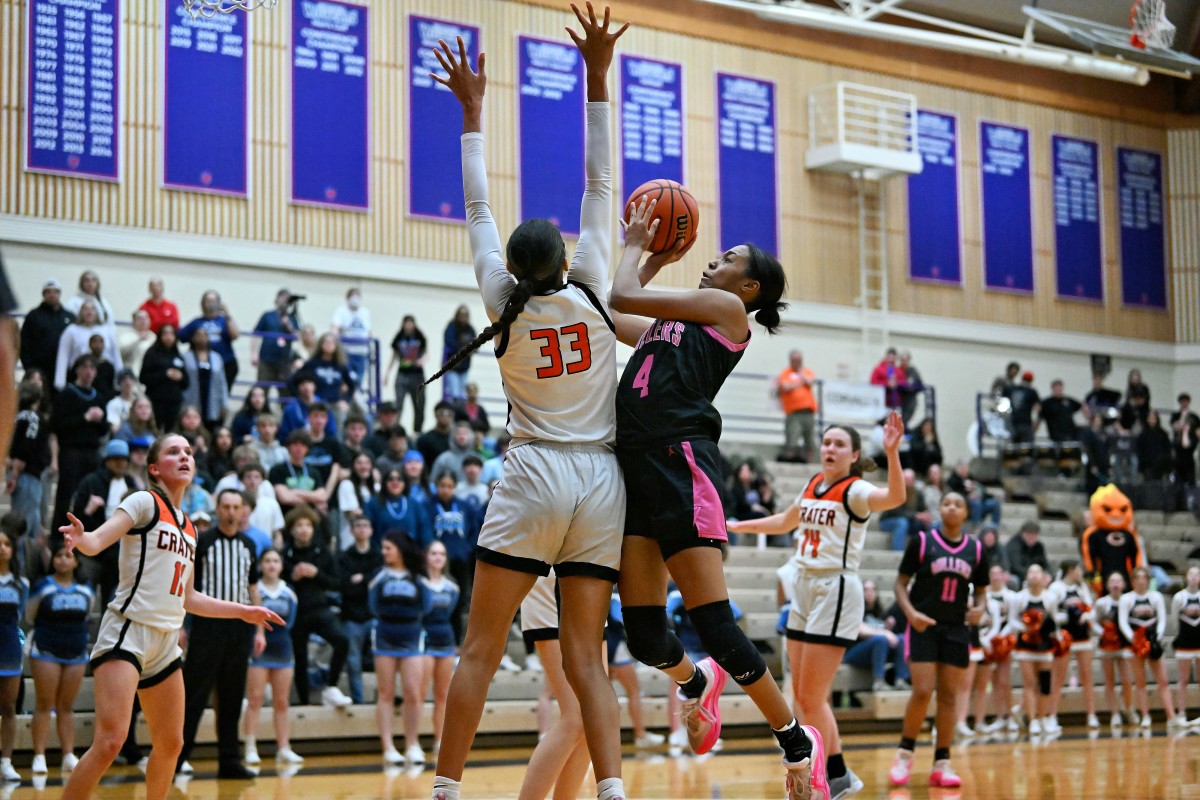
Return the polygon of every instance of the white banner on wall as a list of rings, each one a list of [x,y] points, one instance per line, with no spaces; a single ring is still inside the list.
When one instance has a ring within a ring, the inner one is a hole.
[[[884,387],[871,384],[823,380],[821,401],[822,415],[826,423],[837,422],[849,422],[874,423],[886,415],[887,409],[885,402]]]

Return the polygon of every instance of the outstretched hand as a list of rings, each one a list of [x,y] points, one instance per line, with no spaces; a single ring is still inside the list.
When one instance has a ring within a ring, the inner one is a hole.
[[[903,420],[900,414],[896,411],[892,411],[889,416],[884,428],[883,437],[883,446],[886,453],[890,454],[897,453],[905,431]]]
[[[589,71],[606,73],[611,63],[616,42],[629,26],[629,21],[614,32],[609,33],[610,17],[610,9],[605,5],[602,20],[598,20],[592,4],[590,1],[585,3],[587,11],[586,17],[577,5],[572,2],[571,7],[577,18],[583,31],[582,36],[569,26],[565,29],[579,50]]]
[[[644,195],[637,201],[637,205],[631,204],[628,221],[623,219],[620,221],[625,233],[625,244],[627,248],[633,248],[644,251],[653,239],[660,223],[660,219],[652,217],[657,200],[650,200]]]
[[[64,537],[64,545],[68,551],[73,551],[77,545],[79,540],[85,533],[84,528],[80,520],[73,513],[67,512],[68,525],[60,526],[59,531]]]
[[[268,629],[273,628],[277,626],[282,627],[287,623],[275,612],[263,606],[258,606],[244,605],[241,616],[242,621],[255,625],[261,625]]]
[[[439,41],[434,53],[442,67],[448,73],[444,77],[436,73],[429,73],[433,79],[449,88],[463,106],[465,112],[479,112],[486,89],[485,54],[479,53],[476,73],[471,67],[463,37],[457,39],[458,54],[457,59],[448,44],[443,40]]]

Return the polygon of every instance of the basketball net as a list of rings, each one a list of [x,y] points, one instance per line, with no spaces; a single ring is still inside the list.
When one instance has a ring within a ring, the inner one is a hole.
[[[199,17],[212,18],[219,14],[227,14],[239,9],[251,12],[257,8],[271,9],[276,4],[276,0],[183,0],[183,5],[193,19]]]
[[[1173,45],[1176,29],[1166,16],[1166,0],[1135,0],[1130,12],[1131,35],[1130,44],[1142,50],[1148,47],[1168,49]]]

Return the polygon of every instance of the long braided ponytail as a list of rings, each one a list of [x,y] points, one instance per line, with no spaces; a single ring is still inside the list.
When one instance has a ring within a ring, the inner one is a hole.
[[[496,322],[482,330],[475,339],[454,353],[435,374],[428,378],[421,386],[426,386],[452,369],[485,343],[508,329],[534,294],[560,286],[563,266],[566,262],[566,248],[560,232],[555,224],[546,219],[531,219],[520,224],[510,236],[506,246],[506,255],[511,272],[518,280],[500,316]]]
[[[481,346],[507,329],[521,312],[534,293],[534,283],[524,279],[517,282],[512,294],[509,298],[501,315],[496,322],[482,330],[476,338],[453,354],[438,371],[426,380],[423,385],[427,385],[444,375]]]

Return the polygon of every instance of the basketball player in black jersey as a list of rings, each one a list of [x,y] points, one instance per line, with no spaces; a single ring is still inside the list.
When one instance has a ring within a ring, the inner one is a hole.
[[[644,198],[628,212],[624,254],[616,272],[609,300],[613,311],[656,318],[641,338],[619,382],[617,394],[617,451],[626,482],[628,500],[619,585],[629,650],[635,658],[666,673],[679,685],[684,704],[683,718],[693,750],[703,754],[715,744],[720,731],[719,695],[728,672],[759,707],[783,748],[788,798],[844,797],[845,791],[830,787],[820,734],[813,726],[800,726],[758,651],[735,622],[724,577],[721,546],[728,538],[719,491],[721,417],[711,403],[750,342],[749,313],[772,333],[779,325],[786,278],[777,260],[750,244],[733,247],[708,264],[696,291],[666,292],[644,288],[658,267],[682,257],[688,247],[681,243],[666,257],[640,264],[659,223],[650,219],[654,204]],[[668,573],[676,582],[708,658],[694,665],[668,627],[665,611]]]
[[[962,781],[950,765],[950,746],[953,740],[958,700],[969,665],[970,625],[977,625],[983,615],[988,585],[988,569],[979,541],[965,534],[961,527],[969,512],[965,498],[954,491],[944,494],[940,507],[942,531],[922,532],[910,539],[901,561],[895,587],[896,600],[910,622],[906,640],[913,689],[906,711],[899,749],[888,776],[893,785],[907,785],[912,768],[913,752],[935,685],[937,693],[936,729],[937,739],[930,785],[937,787],[959,787]],[[973,587],[975,603],[967,609]]]

